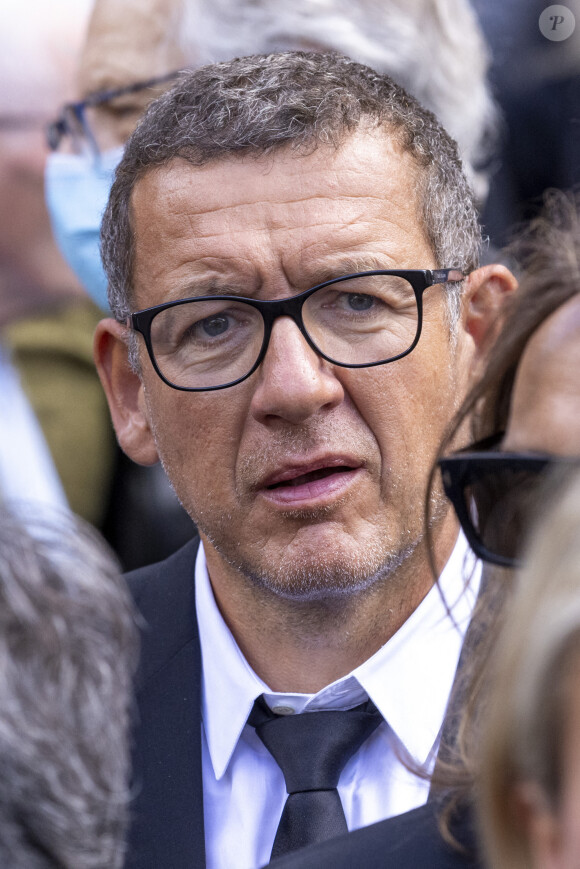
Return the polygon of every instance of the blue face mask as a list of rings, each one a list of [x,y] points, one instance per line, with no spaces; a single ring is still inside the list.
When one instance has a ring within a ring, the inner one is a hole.
[[[45,195],[55,238],[61,252],[91,297],[102,308],[108,312],[107,281],[100,259],[100,223],[106,206],[116,167],[122,156],[123,148],[119,147],[105,152],[99,156],[54,153],[48,156],[45,172]]]

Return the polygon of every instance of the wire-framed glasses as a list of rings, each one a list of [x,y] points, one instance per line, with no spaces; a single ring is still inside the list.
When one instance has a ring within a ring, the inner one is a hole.
[[[375,270],[346,275],[320,284],[290,298],[265,301],[233,295],[209,295],[183,299],[156,306],[130,315],[126,324],[143,336],[151,362],[160,378],[172,388],[189,391],[203,391],[227,388],[244,380],[256,370],[265,356],[274,322],[278,317],[291,317],[311,348],[332,364],[349,368],[363,368],[392,362],[410,353],[418,343],[421,332],[423,315],[422,296],[429,286],[463,279],[463,273],[456,269],[436,270]]]
[[[513,568],[519,566],[522,545],[542,499],[547,478],[558,468],[580,467],[580,457],[565,457],[546,454],[510,452],[497,450],[505,434],[498,433],[439,460],[443,485],[446,495],[452,503],[466,538],[478,558],[497,565]]]
[[[53,151],[58,150],[64,140],[69,139],[75,152],[82,151],[88,146],[93,155],[98,156],[100,152],[97,136],[90,120],[90,110],[111,102],[118,98],[143,91],[174,80],[181,72],[177,70],[155,77],[118,88],[99,91],[91,94],[81,101],[67,103],[63,105],[56,119],[46,126],[46,138],[48,146]]]

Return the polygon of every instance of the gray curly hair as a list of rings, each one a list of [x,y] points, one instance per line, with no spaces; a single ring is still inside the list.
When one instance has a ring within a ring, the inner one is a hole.
[[[128,726],[131,709],[131,683],[137,655],[137,633],[131,601],[116,564],[89,527],[64,514],[53,524],[41,519],[30,523],[0,507],[0,866],[18,869],[122,869],[129,794]]]
[[[425,229],[439,267],[454,267],[468,272],[478,265],[481,235],[472,193],[464,175],[456,146],[435,117],[390,78],[338,54],[321,54],[296,51],[252,56],[207,66],[182,74],[175,86],[151,104],[129,141],[117,170],[101,229],[101,252],[109,283],[109,304],[115,316],[122,322],[131,311],[134,246],[130,206],[133,187],[148,170],[180,156],[197,166],[236,154],[266,154],[288,146],[297,156],[309,154],[322,145],[337,148],[362,124],[385,130],[412,159],[416,167],[415,185]],[[451,323],[456,320],[459,303],[459,287],[451,284],[448,296]]]

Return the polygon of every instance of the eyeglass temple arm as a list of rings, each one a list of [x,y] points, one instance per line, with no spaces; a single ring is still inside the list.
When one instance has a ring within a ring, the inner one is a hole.
[[[465,276],[463,272],[457,269],[440,269],[431,271],[431,279],[433,284],[437,284],[449,282],[456,282],[464,280]]]

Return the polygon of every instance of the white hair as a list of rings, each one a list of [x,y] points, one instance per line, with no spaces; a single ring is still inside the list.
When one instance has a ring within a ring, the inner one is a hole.
[[[497,113],[486,78],[489,62],[487,48],[475,14],[468,0],[293,0],[287,4],[269,0],[183,0],[183,21],[180,29],[181,47],[186,59],[195,64],[229,59],[236,56],[297,48],[307,50],[335,50],[390,76],[433,112],[458,145],[466,173],[478,201],[485,199],[488,185],[484,166],[489,157],[497,133]]]

